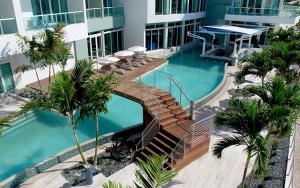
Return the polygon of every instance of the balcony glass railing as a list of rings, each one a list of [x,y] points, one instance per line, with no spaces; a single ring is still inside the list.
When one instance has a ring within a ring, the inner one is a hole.
[[[17,29],[16,22],[14,18],[9,18],[5,19],[0,19],[0,35],[9,34],[17,33]]]
[[[109,16],[124,16],[124,7],[105,7],[102,11],[102,8],[94,8],[88,9],[86,10],[87,18],[97,18],[102,17],[102,13],[104,17]]]
[[[66,25],[72,24],[83,23],[84,21],[84,12],[82,11],[76,11],[78,12],[73,12],[59,13],[43,15],[38,15],[29,17],[25,17],[24,20],[26,30],[32,30],[41,29],[46,27],[50,27],[56,24],[60,23]]]
[[[296,17],[300,15],[300,9],[286,9],[278,10],[280,9],[263,8],[265,9],[259,8],[240,7],[236,7],[228,6],[230,7],[226,7],[226,14],[242,15],[257,16],[271,16],[290,17]]]

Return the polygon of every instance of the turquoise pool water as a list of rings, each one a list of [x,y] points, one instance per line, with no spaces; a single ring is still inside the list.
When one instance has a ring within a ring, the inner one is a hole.
[[[153,86],[154,84],[154,78],[156,81],[156,87],[157,87],[165,91],[170,91],[168,79],[168,75],[160,72],[165,72],[170,74],[174,76],[183,87],[184,92],[193,100],[196,101],[200,99],[208,94],[212,91],[219,85],[223,78],[224,72],[224,62],[215,60],[199,58],[199,54],[202,52],[199,50],[191,50],[193,51],[182,52],[175,55],[169,58],[169,64],[162,67],[158,69],[154,75],[154,71],[145,75],[141,80],[144,83]],[[180,90],[174,85],[176,84],[171,84],[171,91],[172,95],[176,97],[177,101],[181,100],[180,99]],[[184,97],[182,95],[182,106],[186,107],[189,105],[189,101]]]
[[[34,112],[31,116],[17,121],[17,128],[0,137],[0,181],[4,180],[12,175],[21,171],[66,149],[75,145],[71,129],[65,118],[54,113],[46,112]],[[201,59],[199,56],[200,50],[193,50],[175,55],[169,59],[169,64],[159,69],[174,75],[178,81],[184,85],[184,90],[195,100],[202,98],[214,89],[222,80],[224,72],[224,64],[221,62]],[[110,111],[107,115],[100,114],[100,134],[112,132],[117,132],[137,124],[142,123],[142,115],[143,117],[142,107],[138,104],[118,96],[114,95],[108,106]],[[81,142],[94,138],[94,123],[90,118],[79,124],[78,134]],[[157,74],[157,86],[162,89],[168,91],[168,82],[163,74]],[[143,83],[153,85],[153,72],[142,78]],[[179,101],[178,90],[174,86],[171,91]],[[186,106],[189,102],[183,99],[183,105]]]

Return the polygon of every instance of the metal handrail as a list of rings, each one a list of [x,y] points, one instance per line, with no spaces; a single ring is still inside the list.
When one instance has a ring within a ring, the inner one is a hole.
[[[296,126],[295,124],[294,128],[293,135],[291,135],[292,139],[292,143],[289,146],[288,158],[287,167],[288,168],[290,165],[290,168],[288,169],[287,169],[286,173],[285,181],[286,181],[289,176],[290,178],[289,180],[287,184],[287,182],[285,184],[285,188],[295,187],[294,186],[293,182],[294,180],[294,173],[293,175],[294,170],[295,162],[294,164],[295,160],[294,158],[295,146],[296,129],[297,124]]]
[[[180,159],[183,159],[185,156],[187,152],[186,150],[192,148],[194,148],[193,142],[195,139],[194,135],[194,131],[193,131],[195,127],[196,126],[209,119],[213,118],[216,115],[213,115],[208,117],[193,124],[189,129],[190,130],[184,130],[186,131],[185,136],[181,139],[170,153],[169,157],[171,158],[171,167],[175,166],[174,165],[174,161],[176,153],[178,153],[178,147],[183,148],[183,152],[181,154]],[[189,140],[189,136],[191,136],[190,142],[191,140],[191,144],[188,148],[187,141]],[[211,130],[210,128],[209,133]]]
[[[145,139],[149,134],[154,132],[156,127],[158,131],[157,131],[153,134],[156,135],[160,129],[160,121],[158,119],[154,118],[145,129],[142,133],[142,137],[138,143],[136,145],[136,152],[144,148],[148,143],[145,143]],[[150,140],[149,138],[148,140]]]
[[[193,99],[184,91],[183,86],[183,84],[178,81],[175,76],[169,73],[157,70],[155,70],[154,73],[158,72],[164,74],[168,75],[168,77],[169,75],[171,80],[172,78],[172,80],[180,90],[181,93],[182,91],[182,93],[187,99],[187,100],[191,101]]]

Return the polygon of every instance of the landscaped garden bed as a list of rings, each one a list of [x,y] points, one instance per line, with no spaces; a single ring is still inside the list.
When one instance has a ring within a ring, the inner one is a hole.
[[[269,172],[268,176],[261,180],[262,179],[257,179],[253,178],[251,182],[251,186],[249,187],[257,188],[255,187],[276,188],[280,188],[284,187],[285,181],[285,177],[286,173],[288,156],[289,148],[289,137],[285,137],[278,140],[278,142],[273,142],[271,146],[270,147],[270,153],[269,168]]]
[[[97,165],[93,170],[93,175],[96,175],[100,173],[107,177],[127,166],[133,162],[133,154],[135,143],[135,141],[115,141],[111,147],[106,148],[105,152],[100,153],[98,156],[97,161]],[[85,181],[86,181],[86,170],[85,166],[81,163],[75,165],[70,168],[66,169],[62,172],[62,174],[71,185],[77,185]],[[93,157],[91,157],[87,159],[89,164],[93,164]]]

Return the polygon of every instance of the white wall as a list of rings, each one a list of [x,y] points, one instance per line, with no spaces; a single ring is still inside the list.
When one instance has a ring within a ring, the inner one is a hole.
[[[0,0],[0,19],[3,18],[13,18],[15,17],[13,7],[12,1],[10,0]]]
[[[37,81],[36,75],[34,70],[30,70],[23,73],[15,73],[16,68],[20,65],[23,64],[29,64],[29,60],[22,54],[18,54],[16,55],[15,55],[0,59],[0,63],[6,63],[10,62],[11,67],[13,72],[14,72],[14,77],[16,88],[19,89],[23,88],[27,85],[29,84]],[[41,69],[43,68],[38,68],[37,71],[40,79],[43,79],[48,78],[49,73],[47,68]],[[73,59],[69,59],[66,66],[66,70],[68,70],[74,67],[75,62],[75,58],[71,58]],[[71,43],[68,44],[71,46],[71,53],[74,54],[74,45]],[[57,72],[61,70],[61,68],[59,65],[55,66],[55,72]]]
[[[18,45],[18,37],[14,34],[8,34],[6,35],[0,35],[0,58],[7,57],[5,56],[13,55],[19,53],[20,53]]]
[[[124,38],[124,47],[126,48],[137,45],[142,46],[146,45],[144,44],[145,36],[144,38],[145,32],[145,26],[147,18],[147,5],[146,0],[123,0],[121,5],[124,6],[125,16]]]

